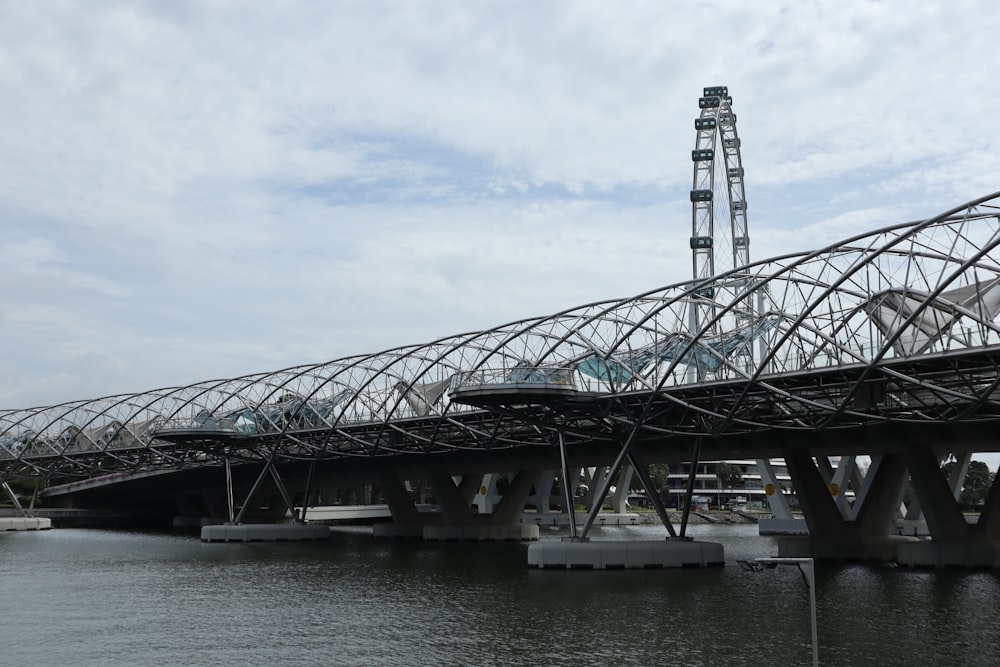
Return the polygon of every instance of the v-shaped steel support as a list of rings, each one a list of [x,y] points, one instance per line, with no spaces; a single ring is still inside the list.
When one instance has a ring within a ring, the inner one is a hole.
[[[235,525],[240,524],[253,499],[256,495],[266,476],[270,473],[274,480],[280,494],[295,523],[301,523],[301,521],[284,484],[274,464],[275,455],[273,453],[263,467],[246,497],[240,510],[231,523]],[[228,482],[231,487],[231,480]]]
[[[649,474],[648,467],[640,459],[636,452],[629,453],[629,460],[633,468],[638,475],[661,521],[665,527],[670,537],[677,537],[675,530],[668,516],[660,494]]]
[[[602,481],[599,491],[594,497],[594,501],[589,510],[586,521],[580,534],[576,539],[585,540],[589,531],[602,508],[605,499],[611,486],[628,456],[636,436],[641,428],[641,424],[636,424],[630,432],[618,455]]]
[[[5,491],[8,496],[11,500],[17,510],[23,515],[27,517],[28,515],[27,513],[21,505],[18,498],[9,485],[6,481],[5,481],[0,484]]]
[[[685,504],[682,513],[682,517],[680,531],[680,537],[685,537],[692,504],[693,494],[697,468],[700,461],[700,456],[701,436],[696,436],[691,459],[688,482],[685,492]]]
[[[575,500],[573,494],[573,490],[575,486],[570,480],[570,475],[564,435],[561,429],[558,433],[558,440],[561,459],[561,469],[560,473],[562,482],[564,501],[568,514],[570,535],[571,539],[576,539],[578,535],[575,512]]]

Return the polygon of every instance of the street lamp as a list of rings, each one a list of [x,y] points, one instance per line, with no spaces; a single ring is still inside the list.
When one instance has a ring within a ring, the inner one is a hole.
[[[809,589],[810,600],[812,644],[813,663],[814,667],[818,667],[818,641],[815,585],[814,558],[772,557],[763,557],[755,558],[753,562],[742,560],[736,561],[743,569],[758,572],[768,569],[772,569],[779,565],[793,565],[797,566]]]

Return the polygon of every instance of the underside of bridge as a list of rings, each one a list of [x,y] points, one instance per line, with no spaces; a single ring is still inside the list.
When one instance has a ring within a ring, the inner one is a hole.
[[[644,468],[648,463],[678,463],[735,458],[784,458],[809,536],[781,538],[778,555],[853,560],[879,560],[926,566],[1000,567],[1000,482],[995,481],[980,515],[970,520],[960,511],[954,482],[946,478],[940,463],[946,458],[995,449],[997,421],[984,421],[922,424],[893,421],[804,434],[790,429],[708,436],[665,435],[652,429],[632,439],[593,438],[559,446],[558,424],[547,424],[550,435],[548,443],[501,448],[398,455],[390,459],[336,458],[316,461],[274,460],[274,477],[263,475],[267,462],[233,462],[228,471],[219,463],[169,471],[111,475],[52,486],[45,494],[50,505],[93,509],[140,508],[168,520],[176,516],[211,517],[217,522],[229,522],[246,506],[242,522],[280,522],[302,504],[386,502],[395,522],[377,529],[381,536],[448,535],[451,540],[491,534],[494,539],[531,539],[533,535],[521,527],[521,511],[547,474],[563,492],[562,479],[579,479],[580,469],[605,468],[610,489],[622,467]],[[491,475],[506,480],[497,503],[482,515],[475,501]],[[920,534],[902,534],[900,518],[925,524]],[[872,461],[863,477],[853,465],[858,456]],[[418,511],[420,500],[432,500],[437,512]],[[912,496],[908,517],[904,500],[909,484]],[[843,500],[849,487],[855,496],[853,502]],[[831,456],[842,461],[836,469],[830,465]],[[598,499],[597,508],[608,503]]]

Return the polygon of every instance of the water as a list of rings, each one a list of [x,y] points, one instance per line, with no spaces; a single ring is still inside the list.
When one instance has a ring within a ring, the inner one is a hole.
[[[704,570],[616,571],[543,571],[526,569],[525,545],[375,541],[362,529],[338,531],[330,543],[203,544],[193,536],[63,529],[37,533],[0,533],[0,663],[12,665],[598,665],[803,665],[811,663],[808,590],[795,567],[755,573],[739,569],[734,560],[777,554],[773,539],[757,537],[755,525],[692,526],[695,536],[724,543],[728,567]],[[1000,573],[974,571],[927,571],[875,566],[818,564],[817,593],[821,665],[1000,665]],[[661,527],[595,528],[597,539],[657,539],[665,535]],[[543,532],[543,539],[558,539],[560,532]]]

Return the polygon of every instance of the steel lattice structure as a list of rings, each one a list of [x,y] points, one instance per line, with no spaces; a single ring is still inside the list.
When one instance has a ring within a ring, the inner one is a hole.
[[[707,87],[699,101],[700,115],[695,119],[696,143],[691,155],[694,168],[691,194],[692,212],[692,237],[690,242],[693,258],[693,279],[705,279],[732,268],[749,264],[749,242],[744,185],[744,172],[736,123],[737,118],[732,108],[732,99],[726,87]]]
[[[695,119],[696,143],[692,151],[693,177],[690,197],[692,208],[692,233],[690,241],[693,280],[702,280],[750,263],[747,212],[740,138],[737,132],[736,115],[732,108],[732,99],[726,86],[703,88],[704,96],[699,99],[700,115]],[[737,283],[702,288],[696,295],[700,299],[690,312],[690,328],[697,331],[704,322],[711,322],[711,332],[716,335],[722,331],[746,326],[753,318],[753,304],[748,301],[739,308],[730,310],[729,322],[717,318],[718,308],[716,303],[730,303],[741,285]],[[748,367],[752,366],[752,360],[745,360]]]
[[[1000,193],[991,194],[929,219],[887,227],[819,250],[757,262],[710,278],[673,285],[627,299],[594,303],[555,314],[369,355],[222,380],[46,407],[0,411],[0,480],[38,476],[58,481],[124,471],[177,469],[234,460],[389,460],[393,457],[551,445],[554,427],[563,432],[569,444],[619,439],[629,431],[653,438],[787,431],[806,433],[884,422],[936,423],[1000,418],[1000,327],[993,321],[1000,308]],[[713,318],[692,329],[690,313],[707,287],[733,296],[719,303]]]

